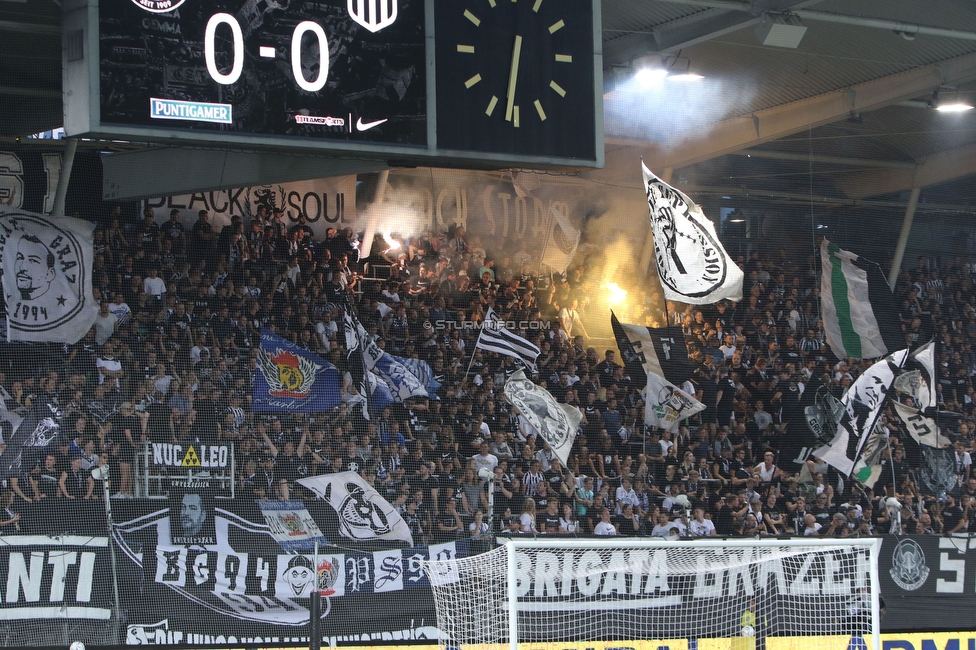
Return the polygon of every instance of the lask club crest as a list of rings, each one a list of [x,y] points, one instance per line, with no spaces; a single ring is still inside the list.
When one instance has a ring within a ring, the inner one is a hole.
[[[275,397],[280,397],[298,399],[304,399],[309,396],[317,373],[324,367],[306,358],[289,351],[278,348],[272,352],[268,352],[263,349],[259,349],[259,366],[269,386],[269,394]]]
[[[347,6],[348,12],[353,21],[371,32],[375,33],[391,25],[396,21],[398,13],[398,0],[347,0]]]

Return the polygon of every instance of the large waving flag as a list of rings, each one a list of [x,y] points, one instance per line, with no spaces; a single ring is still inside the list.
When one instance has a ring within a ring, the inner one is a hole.
[[[6,440],[0,459],[0,479],[7,479],[14,476],[21,476],[30,469],[29,464],[37,459],[39,454],[49,447],[52,448],[62,431],[63,418],[65,411],[59,404],[55,394],[38,394],[28,412],[18,421],[18,417],[10,412],[2,418],[14,425],[14,433]],[[26,450],[28,454],[26,459],[23,455]]]
[[[724,299],[741,300],[744,275],[728,255],[716,234],[714,225],[703,213],[700,207],[684,194],[658,178],[641,163],[646,196],[648,201],[651,227],[654,239],[658,273],[666,299],[691,304],[712,304]]]
[[[947,447],[952,441],[941,434],[940,429],[934,419],[925,416],[918,409],[914,409],[898,402],[893,402],[892,404],[896,413],[902,421],[905,429],[914,440],[920,445],[937,448]]]
[[[93,297],[91,271],[93,260],[93,224],[84,220],[65,217],[51,218],[37,214],[19,211],[5,212],[0,208],[0,265],[3,293],[7,311],[7,338],[11,341],[76,343],[91,329],[99,309]]]
[[[644,326],[621,323],[611,311],[611,320],[612,330],[625,367],[632,378],[641,376],[640,371],[657,374],[676,384],[682,384],[691,377],[692,372],[683,335],[680,327],[655,328]]]
[[[578,247],[581,233],[579,229],[575,228],[567,217],[555,205],[550,208],[551,219],[541,258],[541,262],[555,272],[564,273],[575,255]]]
[[[821,302],[826,340],[831,349],[837,357],[872,358],[882,357],[905,344],[900,338],[900,329],[892,294],[880,271],[872,264],[866,270],[854,264],[860,258],[855,254],[844,250],[824,239],[821,245],[822,272],[821,279]]]
[[[395,508],[361,477],[358,473],[350,471],[298,479],[298,483],[313,491],[319,497],[325,499],[336,512],[339,518],[339,532],[345,537],[355,540],[371,540],[376,539],[405,541],[412,547],[414,541],[409,527]]]
[[[875,427],[896,374],[903,366],[908,354],[908,350],[901,350],[876,362],[855,381],[840,400],[845,410],[837,427],[836,434],[829,444],[823,446],[812,453],[835,468],[846,476],[851,474],[860,457],[865,443]]]
[[[358,330],[359,324],[357,319],[346,308],[343,313],[343,329],[347,353],[347,368],[351,377],[351,382],[357,393],[350,401],[357,400],[361,404],[363,419],[370,420],[370,399],[371,393],[368,374],[366,369]],[[392,395],[389,401],[392,402]]]
[[[428,389],[421,379],[416,376],[411,369],[399,361],[392,355],[380,348],[358,320],[354,320],[365,369],[369,371],[381,382],[386,385],[393,399],[399,403],[411,398],[429,398]]]
[[[934,352],[935,344],[933,340],[913,352],[910,356],[905,371],[895,379],[893,386],[898,392],[906,394],[912,397],[918,409],[934,408],[937,406],[936,379]]]
[[[575,406],[558,403],[550,393],[526,377],[523,370],[518,370],[506,382],[503,389],[506,399],[532,426],[546,442],[565,467],[568,463],[569,457],[583,413]]]
[[[392,355],[394,360],[400,363],[413,373],[427,389],[428,395],[431,399],[440,399],[435,392],[443,386],[434,376],[433,370],[427,362],[420,359],[412,358],[406,358]]]
[[[340,404],[340,383],[338,371],[332,364],[268,330],[262,330],[260,347],[258,351],[258,368],[254,374],[252,401],[252,411],[262,413],[285,411],[305,413],[316,413],[330,410]]]
[[[490,306],[485,317],[482,329],[476,342],[475,348],[498,353],[518,359],[527,367],[534,371],[536,370],[536,360],[541,351],[538,347],[526,339],[507,330],[504,323],[496,314]]]
[[[652,373],[647,373],[647,378],[645,398],[645,424],[649,426],[656,426],[672,432],[677,430],[682,420],[702,411],[707,407],[695,398],[672,384],[663,377]]]

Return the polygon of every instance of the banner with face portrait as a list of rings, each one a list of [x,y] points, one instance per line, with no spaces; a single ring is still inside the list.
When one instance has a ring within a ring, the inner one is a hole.
[[[433,597],[422,564],[429,559],[449,559],[471,555],[471,543],[465,540],[424,547],[407,547],[401,543],[378,540],[368,543],[346,540],[338,547],[324,541],[339,538],[336,512],[324,501],[280,502],[274,517],[290,509],[301,512],[301,527],[269,525],[270,502],[224,499],[203,502],[203,511],[197,511],[195,497],[164,502],[138,500],[112,503],[116,520],[114,540],[119,550],[119,586],[127,621],[123,631],[125,645],[156,645],[262,647],[307,646],[311,593],[320,591],[324,645],[380,643],[384,640],[437,642],[437,633]],[[321,531],[317,554],[312,548],[285,550],[280,542],[283,530]]]
[[[93,297],[90,271],[93,260],[92,234],[95,226],[87,221],[64,217],[49,217],[24,211],[5,211],[0,208],[0,266],[3,294],[7,309],[7,338],[11,341],[76,343],[94,324],[98,309]]]

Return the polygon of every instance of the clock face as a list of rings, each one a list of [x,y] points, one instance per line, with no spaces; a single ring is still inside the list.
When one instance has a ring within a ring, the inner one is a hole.
[[[594,154],[595,107],[592,0],[437,0],[435,7],[435,26],[437,81],[438,147],[571,158],[592,158]]]

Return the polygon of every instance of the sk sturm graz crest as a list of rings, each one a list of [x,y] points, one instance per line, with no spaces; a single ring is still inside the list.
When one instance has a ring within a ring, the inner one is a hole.
[[[899,542],[892,553],[892,566],[889,573],[894,582],[904,590],[913,591],[923,586],[929,576],[930,570],[926,565],[924,553],[918,543],[911,539],[905,539]]]
[[[186,0],[132,0],[132,2],[143,10],[154,13],[165,13],[170,12],[181,6]]]
[[[323,367],[306,358],[280,348],[271,353],[259,348],[259,366],[269,386],[269,394],[275,397],[284,397],[298,399],[303,399],[309,396],[316,375]]]
[[[658,273],[667,299],[696,304],[715,303],[722,299],[741,300],[743,273],[731,260],[718,239],[714,226],[698,205],[681,192],[664,182],[642,165],[651,228],[653,233]]]
[[[398,12],[398,0],[347,0],[348,12],[353,21],[371,32],[375,33],[391,25],[396,21]]]

